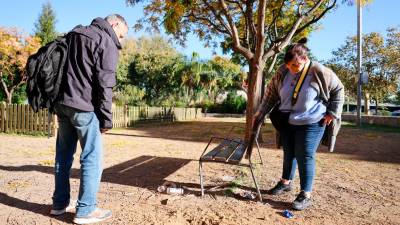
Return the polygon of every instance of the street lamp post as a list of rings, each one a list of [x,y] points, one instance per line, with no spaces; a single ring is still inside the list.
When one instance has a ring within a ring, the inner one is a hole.
[[[362,88],[362,26],[361,28],[362,22],[362,7],[361,0],[357,0],[357,73],[358,77],[357,88],[357,126],[361,127],[361,108]]]

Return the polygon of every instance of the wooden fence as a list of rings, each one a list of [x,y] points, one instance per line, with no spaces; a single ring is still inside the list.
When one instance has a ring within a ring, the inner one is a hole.
[[[114,106],[113,109],[113,127],[128,127],[132,126],[137,122],[141,122],[154,121],[158,122],[169,121],[186,121],[191,120],[202,117],[201,108],[184,108],[162,107],[151,107],[143,106],[145,107],[121,106]]]
[[[34,133],[39,132],[55,134],[55,131],[57,127],[55,115],[50,115],[50,125],[48,122],[48,111],[44,109],[35,114],[28,104],[10,104],[0,103],[0,132],[11,133]],[[133,126],[136,122],[145,121],[154,121],[158,122],[167,121],[184,121],[196,119],[202,116],[201,109],[197,108],[184,108],[162,107],[149,107],[113,106],[113,127],[128,127]]]
[[[54,124],[55,118],[52,114],[50,118],[51,123],[49,127],[48,120],[48,113],[47,109],[35,113],[28,105],[24,104],[10,104],[0,103],[0,132],[13,133],[23,133],[48,132],[49,128],[53,134],[55,128]]]

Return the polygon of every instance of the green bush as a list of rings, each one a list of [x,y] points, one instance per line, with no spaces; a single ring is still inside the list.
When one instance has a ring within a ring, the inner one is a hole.
[[[378,110],[378,115],[387,116],[391,116],[391,112],[387,110]]]
[[[225,113],[240,114],[244,113],[244,112],[246,108],[246,99],[239,95],[238,96],[235,92],[232,92],[228,93],[227,98],[221,103],[223,104],[215,104],[211,101],[207,100],[202,102],[201,104],[196,106],[197,107],[201,107],[203,112],[212,113]]]
[[[202,108],[202,112],[204,113],[208,112],[206,113],[214,113],[218,112],[216,110],[217,104],[215,104],[211,101],[210,100],[206,100],[201,103],[196,105],[195,107]]]
[[[246,108],[246,99],[239,95],[235,95],[237,94],[233,92],[229,92],[227,97],[222,104],[222,112],[225,113],[243,113]]]

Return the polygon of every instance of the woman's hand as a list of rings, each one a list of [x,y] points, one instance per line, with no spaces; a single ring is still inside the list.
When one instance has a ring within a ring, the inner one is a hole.
[[[335,119],[332,115],[328,114],[326,114],[323,119],[324,120],[323,123],[325,125],[329,125],[332,121],[333,120]]]

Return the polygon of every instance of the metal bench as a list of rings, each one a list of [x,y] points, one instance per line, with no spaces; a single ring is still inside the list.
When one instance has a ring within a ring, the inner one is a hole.
[[[241,162],[246,152],[248,146],[241,139],[237,138],[234,139],[218,137],[211,137],[199,160],[199,171],[201,190],[201,195],[204,196],[203,171],[202,164],[206,162],[211,162],[229,164],[246,167],[250,169],[252,176],[258,195],[260,201],[262,201],[262,197],[253,171],[253,165],[251,159],[251,154],[249,155],[248,160],[249,164],[241,163]],[[255,139],[256,144],[261,165],[263,163],[259,148],[259,144],[257,140],[260,131],[260,127],[259,127],[256,134]],[[207,152],[210,145],[214,140],[222,140],[219,144],[211,150]]]

